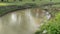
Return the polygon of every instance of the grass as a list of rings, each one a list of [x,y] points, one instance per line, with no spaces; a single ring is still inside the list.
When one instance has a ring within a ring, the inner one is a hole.
[[[0,3],[0,6],[7,6],[14,5],[16,4],[10,3]]]
[[[13,0],[9,0],[10,2],[7,2],[5,3],[5,2],[4,3],[2,2],[0,3],[0,6],[6,6],[6,5],[24,5],[25,3],[36,3],[37,5],[44,4],[44,3],[49,3],[50,2],[50,0],[42,0],[41,2],[40,0],[35,0],[35,1],[32,1],[32,0],[22,0],[22,1],[15,1],[14,3]],[[52,0],[52,2],[56,3],[55,2],[60,2],[60,0]],[[11,2],[11,3],[10,3]]]

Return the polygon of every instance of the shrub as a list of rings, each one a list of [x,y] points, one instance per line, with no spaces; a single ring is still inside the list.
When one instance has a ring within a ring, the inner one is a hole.
[[[40,26],[40,30],[35,33],[36,34],[60,34],[60,13],[58,13],[56,14],[54,19],[50,19],[47,23],[44,23],[44,25]]]

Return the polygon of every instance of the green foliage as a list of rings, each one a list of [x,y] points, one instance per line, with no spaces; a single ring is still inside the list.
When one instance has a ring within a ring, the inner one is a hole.
[[[50,20],[46,23],[43,23],[45,24],[41,26],[39,31],[35,32],[37,33],[35,34],[60,34],[60,13],[58,13],[54,16],[56,17]],[[45,29],[46,31],[47,32],[43,33],[44,31]]]

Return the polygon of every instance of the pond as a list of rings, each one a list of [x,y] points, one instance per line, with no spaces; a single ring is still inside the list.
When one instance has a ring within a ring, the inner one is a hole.
[[[0,34],[33,34],[37,31],[35,30],[38,30],[41,24],[42,23],[48,20],[51,16],[49,13],[44,10],[39,9],[37,8],[33,9],[30,9],[20,10],[13,12],[11,12],[1,17],[0,18]]]

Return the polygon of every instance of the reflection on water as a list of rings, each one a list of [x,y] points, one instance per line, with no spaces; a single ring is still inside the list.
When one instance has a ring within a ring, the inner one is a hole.
[[[49,13],[45,13],[43,10],[42,13],[40,9],[39,8],[36,12],[34,8],[34,10],[30,9],[25,9],[27,10],[21,10],[10,13],[7,13],[9,14],[2,16],[4,17],[0,17],[0,34],[34,34],[34,33],[38,28],[40,25],[40,23],[46,19],[47,21],[47,16],[45,15]],[[49,15],[49,17],[50,17],[50,16]],[[43,19],[43,17],[44,17],[44,18]]]

